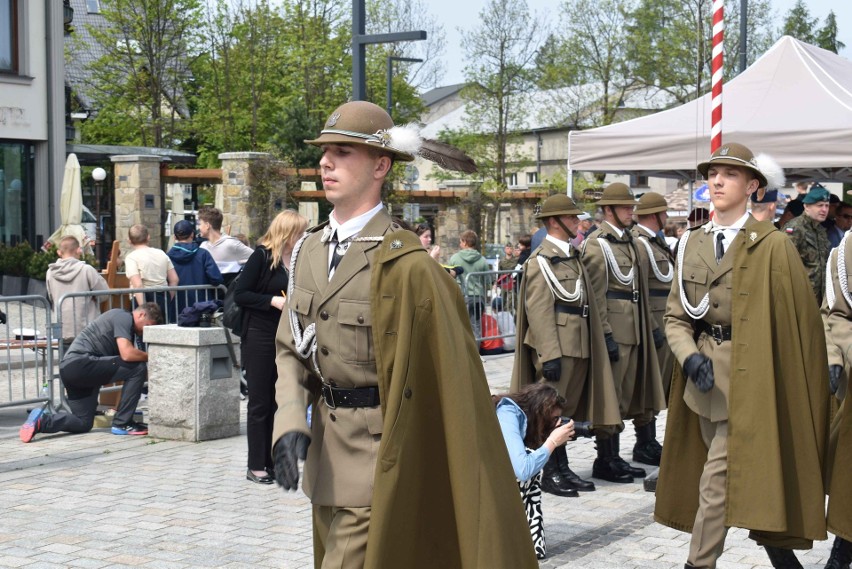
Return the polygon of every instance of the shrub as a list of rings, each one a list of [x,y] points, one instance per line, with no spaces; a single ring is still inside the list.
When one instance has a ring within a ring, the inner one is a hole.
[[[30,278],[41,280],[45,280],[48,266],[58,260],[58,253],[57,248],[53,243],[49,243],[40,251],[35,253],[29,260],[27,268],[27,272]]]
[[[33,256],[34,252],[28,242],[25,241],[11,247],[4,247],[0,256],[0,270],[4,274],[10,276],[18,276],[23,277],[28,275],[28,265],[30,260]]]

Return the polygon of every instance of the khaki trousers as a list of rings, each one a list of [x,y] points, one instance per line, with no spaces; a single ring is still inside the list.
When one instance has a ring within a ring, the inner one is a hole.
[[[727,421],[712,422],[705,418],[699,416],[699,423],[703,440],[708,447],[708,452],[702,475],[699,482],[699,503],[692,534],[688,562],[697,569],[714,569],[718,558],[722,553],[728,528],[724,525],[725,517],[727,462]]]
[[[313,525],[314,565],[315,569],[363,569],[365,560],[367,540],[371,511],[371,507],[345,508],[313,505]]]

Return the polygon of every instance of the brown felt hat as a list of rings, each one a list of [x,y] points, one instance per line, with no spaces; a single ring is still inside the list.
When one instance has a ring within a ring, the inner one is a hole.
[[[636,200],[634,195],[630,188],[625,183],[616,182],[607,186],[603,191],[601,198],[597,203],[598,206],[611,205],[615,206],[622,205],[636,205]]]
[[[634,213],[637,215],[646,215],[665,212],[668,210],[668,205],[665,199],[661,194],[651,191],[645,193],[640,197]]]
[[[393,135],[390,131],[395,126],[392,119],[384,109],[372,103],[364,101],[351,101],[340,106],[330,115],[318,138],[304,141],[308,144],[319,146],[326,144],[351,144],[368,146],[386,151],[401,161],[412,161],[415,157],[410,153],[395,147]]]
[[[760,184],[759,188],[765,188],[768,183],[765,175],[759,168],[754,155],[750,149],[743,145],[738,143],[728,143],[723,145],[713,153],[708,161],[700,163],[696,168],[707,180],[708,170],[711,165],[718,164],[734,165],[745,168],[753,172]]]
[[[541,208],[540,213],[536,215],[536,219],[565,215],[579,215],[583,213],[576,205],[573,199],[564,194],[556,194],[547,198],[544,202]]]

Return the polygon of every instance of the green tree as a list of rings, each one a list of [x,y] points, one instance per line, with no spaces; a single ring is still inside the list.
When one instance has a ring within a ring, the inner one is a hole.
[[[90,26],[89,30],[104,55],[90,65],[92,80],[87,87],[100,112],[84,124],[80,134],[86,142],[119,143],[175,148],[186,138],[189,128],[187,117],[186,88],[190,77],[188,67],[195,34],[198,28],[199,4],[197,0],[113,0],[102,4],[101,14],[106,22],[105,26]],[[87,48],[74,44],[71,50]]]
[[[470,191],[469,226],[482,235],[482,207],[489,197],[483,194],[491,191],[497,199],[506,189],[507,165],[521,163],[522,157],[512,154],[512,144],[527,117],[527,94],[534,86],[533,65],[539,45],[547,38],[547,25],[542,19],[531,17],[525,0],[491,0],[480,13],[480,25],[473,30],[462,34],[462,47],[465,52],[467,64],[464,71],[467,87],[461,92],[467,108],[464,133],[445,133],[448,139],[456,138],[458,144],[476,159],[485,182],[482,187]]]
[[[815,39],[815,45],[838,54],[846,45],[837,38],[838,31],[837,27],[836,16],[831,10],[826,18],[824,26],[817,31]]]
[[[807,43],[814,43],[815,36],[818,20],[816,17],[812,17],[808,8],[803,0],[797,0],[796,4],[789,10],[783,21],[781,32],[782,35],[788,35]]]

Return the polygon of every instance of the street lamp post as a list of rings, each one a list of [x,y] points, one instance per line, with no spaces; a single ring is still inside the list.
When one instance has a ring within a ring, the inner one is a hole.
[[[100,209],[102,184],[106,177],[106,172],[102,167],[97,167],[92,172],[92,176],[95,183],[95,208],[96,226],[95,230],[96,250],[95,250],[99,265],[103,260],[103,251]]]
[[[392,89],[393,67],[393,62],[396,61],[414,63],[419,63],[424,61],[422,59],[393,56],[387,56],[387,81],[386,102],[388,115],[392,116]]]

